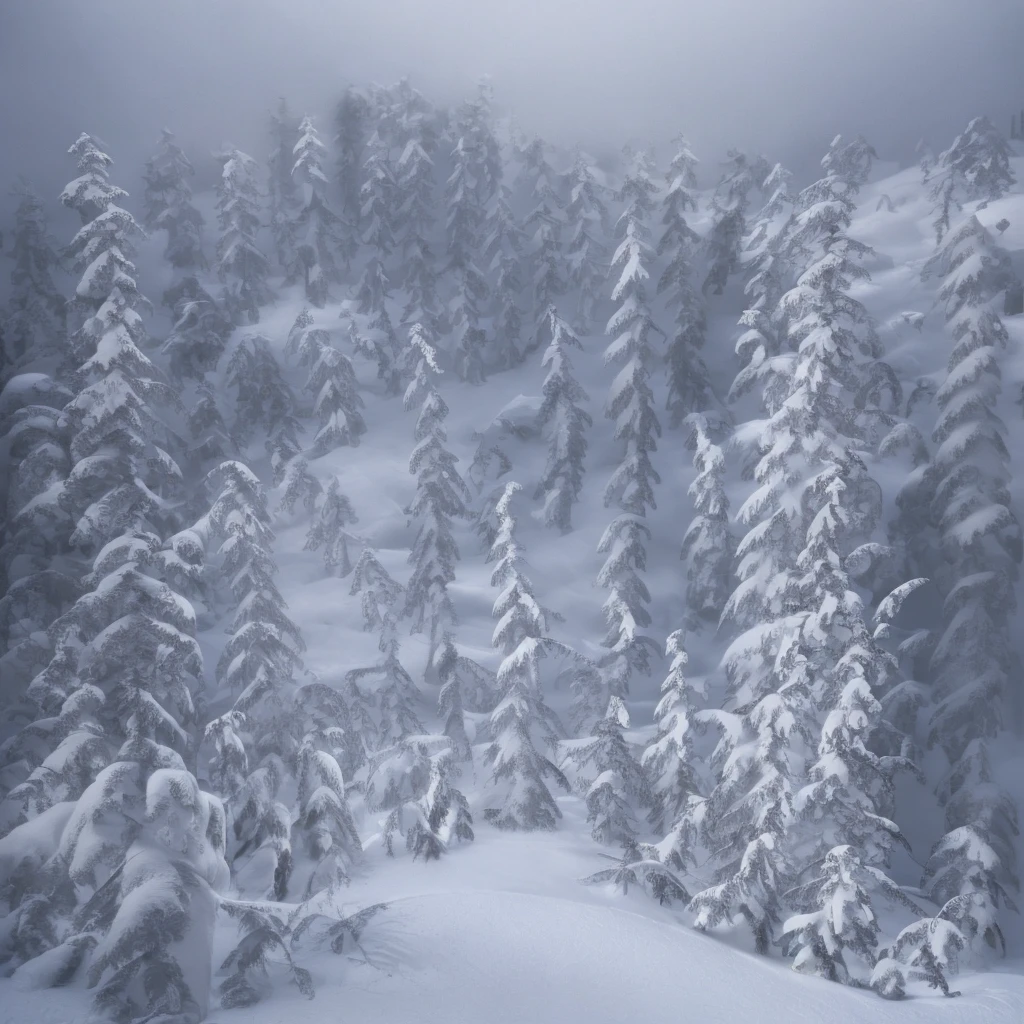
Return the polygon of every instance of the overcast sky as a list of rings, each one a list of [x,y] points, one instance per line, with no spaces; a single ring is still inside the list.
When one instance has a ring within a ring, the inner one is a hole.
[[[198,163],[224,140],[261,153],[266,114],[280,93],[298,110],[330,118],[336,97],[348,82],[391,82],[406,74],[432,99],[452,102],[469,91],[480,74],[491,74],[499,103],[514,110],[525,129],[564,143],[583,142],[594,150],[618,150],[626,139],[666,139],[683,130],[710,171],[729,146],[756,149],[807,174],[835,132],[866,134],[884,159],[908,159],[921,135],[943,148],[970,117],[985,111],[1006,133],[1011,110],[1024,105],[1024,0],[361,0],[0,0],[0,185],[26,172],[47,196],[58,191],[73,169],[64,151],[82,129],[104,138],[129,188],[164,125],[176,132]]]

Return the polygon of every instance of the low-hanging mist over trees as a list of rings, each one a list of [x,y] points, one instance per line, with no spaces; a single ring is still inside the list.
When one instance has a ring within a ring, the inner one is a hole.
[[[146,124],[150,152],[131,167],[109,140],[79,129],[51,148],[42,129],[27,164],[64,173],[63,191],[20,180],[0,216],[6,267],[0,332],[0,961],[13,986],[70,987],[105,1020],[189,1022],[277,997],[284,979],[311,998],[322,976],[304,960],[319,949],[352,955],[390,913],[380,887],[403,898],[455,863],[467,876],[489,849],[554,892],[560,886],[712,935],[812,976],[891,998],[958,995],[955,976],[1019,958],[1019,773],[1024,727],[1018,609],[1022,459],[1024,208],[1018,98],[1008,94],[894,171],[892,150],[857,133],[828,136],[813,173],[785,166],[793,141],[705,155],[686,123],[663,145],[608,138],[602,154],[510,114],[485,78],[451,104],[409,76],[390,85],[344,84],[319,112],[275,97],[257,139],[200,147],[218,104],[170,126]],[[113,100],[93,113],[105,125],[122,116]]]

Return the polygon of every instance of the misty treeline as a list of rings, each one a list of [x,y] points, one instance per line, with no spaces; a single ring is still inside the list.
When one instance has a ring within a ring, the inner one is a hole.
[[[1016,285],[1007,256],[971,211],[1012,188],[1008,143],[981,117],[937,155],[922,147],[921,183],[934,204],[935,253],[923,268],[947,321],[920,339],[940,373],[900,380],[856,291],[873,253],[848,232],[876,153],[865,140],[836,137],[807,187],[760,156],[730,152],[717,187],[697,191],[697,160],[682,137],[664,160],[630,149],[613,171],[529,137],[493,112],[487,87],[454,109],[438,109],[405,81],[394,87],[346,90],[331,124],[274,111],[264,156],[221,152],[214,219],[203,216],[191,191],[192,160],[165,130],[144,169],[142,198],[128,197],[101,142],[83,133],[68,150],[75,173],[59,200],[81,219],[72,237],[51,237],[48,201],[21,186],[5,246],[12,276],[3,318],[0,762],[0,960],[44,985],[86,981],[114,1021],[199,1021],[217,984],[224,1006],[248,1005],[266,993],[269,967],[313,994],[298,949],[313,938],[346,950],[379,906],[342,917],[336,896],[365,859],[353,803],[379,816],[387,854],[432,861],[492,830],[556,829],[572,763],[594,837],[615,863],[586,881],[636,887],[685,911],[697,929],[741,931],[758,953],[782,952],[799,970],[896,998],[921,979],[947,993],[959,958],[1002,952],[1001,917],[1017,900],[1015,805],[993,780],[993,751],[1020,722],[1020,665],[1009,632],[1021,553],[1004,424],[999,418],[1002,294]],[[532,512],[556,535],[574,529],[595,416],[613,421],[615,467],[603,486],[596,582],[605,594],[602,656],[590,658],[530,581],[516,520]],[[305,517],[308,546],[360,601],[365,628],[380,638],[377,662],[345,665],[344,686],[328,686],[303,669],[303,635],[276,586],[275,526]],[[396,580],[352,525],[375,514],[371,501],[315,474],[317,458],[374,440],[363,410],[368,391],[410,412],[409,573]],[[486,400],[488,380],[529,363],[543,382],[531,444],[545,446],[546,464],[536,491],[520,488],[509,452],[483,442],[471,467],[459,468],[444,428],[450,403]],[[452,587],[466,558],[486,558],[492,567],[495,673],[460,650]],[[903,773],[935,789],[945,815],[916,878],[893,870],[894,852],[907,846],[895,798]],[[681,553],[677,584],[686,612],[669,636],[654,635],[646,569],[654,548]],[[165,337],[151,335],[133,256],[146,231],[163,243]],[[651,535],[661,475],[692,471],[676,535]],[[664,675],[648,744],[632,742],[629,706],[637,677]],[[212,983],[214,923],[219,912],[238,923],[239,937]],[[295,300],[288,337],[266,337],[259,321],[281,296]],[[574,362],[604,356],[606,393],[589,396],[574,375]],[[736,302],[732,336],[712,336],[708,312]],[[421,633],[428,656],[414,674],[402,661],[407,635]],[[713,650],[717,670],[691,677],[689,643]],[[482,538],[482,554],[458,548],[468,525]],[[549,702],[555,680],[572,702],[563,716]]]

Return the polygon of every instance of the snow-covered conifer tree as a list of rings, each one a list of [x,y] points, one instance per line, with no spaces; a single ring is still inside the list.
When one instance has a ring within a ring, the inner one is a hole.
[[[946,835],[936,844],[926,867],[925,888],[938,905],[964,895],[958,925],[970,941],[980,934],[993,947],[999,942],[997,909],[1012,903],[1016,872],[1012,837],[1017,831],[1017,812],[1010,799],[993,784],[988,746],[1001,729],[1011,703],[1010,682],[1021,671],[1007,632],[1021,553],[1021,528],[1010,503],[1010,470],[1006,427],[996,412],[1000,388],[999,355],[1008,342],[1006,329],[990,307],[1007,281],[1007,258],[973,216],[953,232],[926,269],[943,277],[940,292],[953,341],[948,374],[937,393],[938,417],[932,434],[936,448],[930,469],[932,510],[945,559],[934,576],[944,600],[941,628],[932,658],[934,704],[929,713],[929,741],[944,750],[950,769],[939,790],[946,811]]]
[[[0,320],[0,387],[14,373],[29,370],[55,373],[67,363],[66,304],[53,279],[53,271],[61,269],[61,260],[49,231],[42,200],[23,182],[14,192],[18,200],[8,255],[12,262],[9,298]]]
[[[341,726],[346,710],[339,695],[326,685],[319,683],[302,687],[297,694],[296,734],[301,735],[294,757],[296,788],[296,816],[292,826],[291,842],[293,851],[306,861],[296,869],[307,875],[302,895],[307,898],[324,889],[333,889],[349,880],[351,868],[362,857],[362,845],[348,804],[344,777],[339,764],[346,740],[345,731]]]
[[[731,590],[733,559],[736,547],[729,525],[729,502],[724,488],[725,457],[721,447],[713,442],[707,416],[695,413],[685,421],[690,431],[688,445],[694,453],[695,478],[687,490],[693,502],[695,513],[683,537],[681,557],[688,561],[686,604],[689,612],[689,626],[697,629],[701,622],[718,622]]]
[[[568,791],[568,783],[554,763],[536,748],[537,737],[551,744],[557,739],[554,727],[556,720],[544,701],[539,664],[552,642],[546,638],[547,616],[535,598],[531,583],[521,570],[523,556],[515,536],[515,520],[511,508],[512,497],[521,487],[510,481],[497,507],[499,529],[489,556],[495,565],[491,578],[492,586],[502,588],[492,611],[497,622],[491,642],[504,655],[496,679],[502,695],[489,720],[493,740],[486,753],[500,805],[486,808],[484,817],[499,828],[519,830],[553,830],[561,814],[545,780],[550,778]]]
[[[706,240],[706,249],[709,268],[702,286],[703,293],[722,294],[728,279],[738,269],[741,243],[747,231],[746,220],[750,192],[764,182],[770,169],[762,156],[751,157],[731,149],[722,177],[712,198],[713,223]]]
[[[164,256],[173,267],[186,272],[204,268],[207,264],[202,250],[203,217],[192,202],[192,191],[187,179],[195,173],[191,163],[176,142],[173,133],[165,129],[162,133],[156,154],[147,161],[144,174],[145,190],[144,196],[145,210],[144,225],[148,231],[161,230],[168,232]]]
[[[312,319],[306,311],[299,315],[289,338],[289,349],[298,352],[302,363],[310,368],[305,388],[313,397],[313,414],[321,423],[313,442],[314,453],[319,456],[342,446],[356,446],[367,429],[361,411],[363,403],[358,391],[358,384],[351,360],[332,344],[330,334],[325,330],[312,327]]]
[[[36,716],[25,696],[28,684],[51,658],[47,629],[80,593],[77,568],[66,559],[73,522],[61,500],[70,463],[69,438],[61,413],[72,395],[48,376],[33,373],[13,376],[0,393],[0,458],[9,468],[0,482],[0,511],[4,525],[0,537],[0,673],[4,679],[2,707],[9,729],[21,728]],[[0,747],[0,796],[23,778],[20,751]]]
[[[610,845],[625,845],[635,840],[637,827],[635,808],[649,802],[649,789],[644,771],[633,755],[623,733],[630,723],[628,712],[620,697],[612,695],[605,716],[595,726],[593,739],[572,750],[570,755],[581,769],[591,765],[596,776],[587,789],[585,800],[593,838],[598,842]]]
[[[297,242],[297,217],[302,204],[299,192],[299,184],[292,173],[295,163],[295,148],[300,136],[299,123],[289,111],[286,100],[282,96],[275,111],[270,118],[270,150],[267,194],[269,221],[274,251],[278,264],[294,280]]]
[[[292,176],[297,186],[299,208],[294,218],[294,263],[289,276],[303,280],[307,301],[320,308],[326,304],[329,285],[339,279],[335,251],[341,246],[340,219],[331,207],[327,196],[328,180],[323,170],[326,148],[320,140],[311,118],[306,116],[298,128],[298,140],[295,144]]]
[[[841,135],[836,135],[830,145],[828,153],[821,159],[821,165],[826,174],[835,176],[844,181],[853,193],[857,193],[868,180],[874,161],[878,158],[878,154],[862,135],[858,135],[855,139],[848,143],[844,141]]]
[[[218,681],[235,697],[233,710],[243,713],[252,750],[248,773],[234,801],[232,812],[234,841],[231,858],[239,867],[245,860],[262,862],[258,886],[280,900],[285,894],[293,861],[290,839],[291,815],[277,797],[285,775],[284,757],[291,755],[292,739],[285,736],[291,707],[293,674],[300,665],[304,646],[298,629],[287,615],[285,603],[272,579],[277,570],[270,551],[273,538],[265,493],[258,479],[239,461],[225,462],[208,477],[213,499],[209,513],[195,528],[200,535],[218,543],[222,574],[229,582],[236,607],[228,640],[215,668]]]
[[[978,202],[985,205],[1002,197],[1017,180],[1010,166],[1011,151],[1004,138],[987,117],[973,118],[964,131],[956,137],[950,147],[939,155],[932,171],[933,179],[930,194],[936,212],[933,224],[936,234],[936,244],[940,245],[945,234],[950,228],[954,210],[962,209],[963,202]]]
[[[362,722],[362,741],[369,750],[383,749],[409,736],[422,734],[424,730],[418,715],[419,693],[415,683],[400,661],[395,609],[403,594],[403,588],[389,575],[370,548],[365,548],[354,569],[351,593],[361,595],[365,630],[378,632],[378,647],[384,656],[376,665],[351,670],[346,675],[346,689],[352,714]]]
[[[366,789],[367,803],[372,809],[390,812],[382,824],[382,842],[388,855],[393,857],[396,835],[404,836],[406,848],[415,859],[435,860],[448,850],[451,838],[462,842],[473,841],[472,818],[466,798],[451,784],[458,771],[444,736],[419,735],[406,737],[371,757]]]
[[[525,221],[526,230],[532,233],[532,247],[528,256],[533,272],[533,308],[538,311],[533,340],[526,345],[524,354],[528,354],[541,346],[546,339],[545,332],[548,325],[547,310],[566,289],[564,258],[561,249],[561,235],[564,222],[558,179],[546,156],[546,145],[542,139],[534,138],[524,151],[524,174],[529,184],[532,207]]]
[[[578,333],[590,333],[603,286],[607,277],[607,252],[604,242],[608,212],[603,198],[605,190],[597,181],[589,157],[579,150],[567,175],[568,198],[565,213],[570,235],[565,251],[568,284],[578,290],[577,307],[573,324]]]
[[[200,380],[216,367],[226,347],[228,338],[234,327],[228,314],[208,291],[195,275],[189,275],[164,293],[164,302],[173,310],[174,324],[160,351],[167,359],[171,375],[176,379]]]
[[[89,986],[96,989],[95,1004],[97,1011],[117,1021],[142,1021],[158,1015],[193,1023],[205,1018],[209,1004],[214,925],[218,904],[214,891],[226,885],[224,814],[219,799],[201,791],[193,775],[182,767],[161,767],[151,773],[138,797],[140,821],[134,830],[120,873],[97,891],[95,901],[82,916],[88,930],[104,934],[92,952],[86,976]]]
[[[469,490],[455,466],[457,459],[445,446],[447,436],[443,424],[449,409],[435,388],[434,378],[440,372],[433,340],[424,325],[414,324],[410,330],[410,351],[416,359],[414,377],[405,394],[406,409],[419,408],[414,434],[415,446],[409,462],[410,472],[416,476],[416,493],[406,512],[417,525],[417,533],[409,558],[413,568],[406,595],[404,614],[413,619],[413,632],[427,631],[428,636],[427,672],[432,673],[437,650],[445,626],[455,622],[455,613],[447,587],[454,579],[459,552],[451,531],[451,519],[468,517]]]
[[[487,269],[494,276],[491,294],[494,323],[491,361],[500,368],[507,368],[517,364],[521,358],[523,263],[525,243],[525,234],[512,207],[512,192],[508,185],[501,183],[487,212],[484,228],[483,254]]]
[[[54,853],[63,870],[35,879],[44,910],[33,922],[34,937],[48,936],[34,951],[61,944],[54,963],[56,978],[74,971],[88,956],[90,984],[98,986],[97,1005],[102,1011],[118,1007],[127,1021],[142,1013],[141,999],[181,1012],[183,1020],[199,1020],[205,1000],[204,970],[190,971],[174,949],[188,929],[209,958],[212,938],[212,900],[202,913],[203,885],[218,884],[224,825],[186,768],[196,714],[192,696],[203,670],[193,607],[162,578],[159,530],[181,472],[157,443],[165,433],[150,403],[161,395],[154,369],[140,348],[145,333],[136,308],[144,303],[132,276],[131,239],[141,233],[130,214],[113,204],[124,192],[105,185],[109,160],[86,135],[71,148],[96,188],[75,181],[64,192],[65,203],[79,210],[85,222],[68,249],[83,278],[76,292],[80,311],[87,314],[73,341],[81,363],[73,378],[78,391],[63,411],[70,431],[72,467],[61,499],[75,524],[69,543],[87,572],[83,594],[51,628],[52,657],[28,691],[44,716],[67,717],[34,751],[35,769],[7,796],[6,819],[11,802],[20,806],[23,821],[61,803],[68,809]],[[182,805],[170,818],[191,835],[189,844],[166,842],[168,799]],[[159,908],[166,914],[166,928],[151,931],[145,919]],[[143,988],[139,972],[146,964],[155,968]]]
[[[703,346],[706,326],[703,303],[691,284],[692,265],[698,237],[686,221],[686,212],[697,207],[692,191],[696,185],[695,166],[697,162],[685,138],[676,138],[677,149],[669,168],[662,220],[665,229],[658,245],[658,255],[668,260],[657,285],[657,293],[666,293],[668,305],[675,310],[675,327],[667,349],[669,377],[668,407],[670,423],[677,426],[687,414],[707,409],[711,395],[707,370],[699,353]]]
[[[609,652],[601,659],[601,669],[609,695],[626,696],[633,671],[648,672],[650,652],[657,649],[653,640],[639,632],[651,622],[646,606],[651,598],[640,574],[646,569],[646,540],[651,532],[643,521],[648,510],[656,507],[653,486],[661,481],[649,458],[661,433],[649,380],[654,355],[650,333],[659,332],[647,301],[647,265],[653,255],[647,240],[656,187],[651,180],[648,158],[638,154],[618,196],[625,206],[618,222],[619,243],[612,261],[613,286],[611,296],[618,306],[605,331],[612,339],[605,352],[605,362],[617,368],[605,414],[615,422],[615,438],[624,444],[623,458],[605,487],[604,504],[619,510],[599,541],[598,550],[607,556],[598,576],[598,584],[609,592],[603,608],[608,631],[603,642]]]
[[[437,258],[431,244],[434,215],[435,170],[434,163],[437,141],[431,120],[413,106],[402,119],[402,132],[408,139],[396,165],[398,204],[396,215],[396,231],[402,254],[402,283],[408,296],[401,318],[407,323],[421,322],[436,332],[439,328],[442,318],[437,291]]]
[[[644,751],[641,763],[646,774],[650,791],[651,807],[648,818],[652,828],[659,833],[669,832],[660,852],[664,862],[679,870],[695,862],[693,849],[699,833],[704,802],[700,792],[694,737],[697,730],[694,696],[707,697],[705,685],[692,683],[686,672],[688,659],[682,629],[670,634],[666,642],[666,655],[671,658],[669,671],[661,686],[661,698],[655,708],[656,737]]]
[[[345,528],[358,520],[348,498],[341,490],[337,476],[332,478],[321,500],[317,515],[310,527],[305,544],[305,550],[316,550],[323,548],[324,564],[329,574],[344,578],[351,573],[353,568],[349,549],[349,545],[358,539]]]
[[[378,132],[374,132],[367,145],[366,178],[361,189],[361,222],[363,226],[362,240],[371,251],[357,289],[358,311],[368,317],[369,338],[358,337],[357,346],[375,358],[378,365],[378,378],[383,380],[388,394],[396,394],[400,392],[401,376],[397,364],[399,344],[387,307],[391,284],[385,269],[385,263],[395,244],[393,221],[396,215],[397,189],[387,143]]]
[[[295,397],[282,376],[280,368],[270,348],[268,339],[261,335],[246,335],[234,343],[226,364],[224,384],[234,391],[234,417],[232,425],[233,434],[242,442],[248,442],[257,429],[261,428],[271,436],[294,420]]]
[[[480,383],[484,380],[483,349],[486,336],[480,325],[480,305],[488,294],[487,282],[477,263],[485,210],[481,204],[478,174],[479,153],[475,152],[464,133],[459,137],[452,155],[453,168],[446,185],[445,195],[447,208],[446,229],[448,244],[448,259],[446,270],[454,284],[454,294],[449,303],[449,318],[454,330],[454,360],[459,377],[472,383]],[[460,124],[461,129],[468,132],[470,125]]]
[[[813,903],[820,908],[810,913],[795,915],[785,922],[781,942],[785,954],[794,957],[794,970],[842,983],[866,986],[876,962],[880,928],[871,894],[881,890],[895,900],[909,903],[900,890],[880,871],[864,864],[855,846],[843,845],[829,850],[820,869],[820,876],[813,881]]]
[[[217,274],[226,287],[225,305],[236,323],[255,323],[259,321],[259,306],[269,301],[271,294],[266,280],[270,269],[269,261],[258,245],[256,237],[260,227],[260,197],[255,181],[256,164],[252,158],[236,149],[222,157],[223,169],[217,192],[217,209],[220,232],[217,247]]]
[[[542,388],[543,400],[537,418],[538,425],[548,436],[548,459],[534,497],[544,499],[544,520],[547,525],[556,527],[564,533],[571,530],[571,507],[579,500],[584,470],[583,462],[587,451],[586,431],[592,424],[591,416],[579,406],[590,399],[573,376],[568,348],[582,349],[578,339],[552,305],[546,313],[548,324],[545,330],[551,339],[543,358],[543,365],[549,369]]]
[[[463,688],[465,670],[476,666],[458,652],[451,632],[444,632],[437,661],[437,673],[441,688],[438,699],[438,709],[444,723],[443,732],[451,740],[453,756],[460,762],[471,760],[472,754],[465,726]]]
[[[341,212],[345,222],[353,229],[354,241],[358,242],[360,221],[362,174],[364,149],[367,133],[367,123],[370,111],[368,102],[363,92],[350,86],[345,91],[338,105],[335,116],[337,163],[337,177],[342,201]]]
[[[849,295],[851,282],[867,277],[859,262],[868,249],[845,235],[850,206],[846,185],[832,172],[810,189],[794,230],[804,250],[815,257],[784,301],[792,344],[799,346],[786,400],[776,405],[762,426],[754,475],[757,486],[738,516],[750,529],[739,545],[738,585],[726,604],[722,620],[740,629],[723,659],[735,712],[709,711],[700,716],[722,730],[711,764],[718,780],[707,801],[705,844],[715,852],[717,884],[694,897],[698,928],[745,917],[759,951],[764,952],[782,911],[782,893],[827,851],[814,855],[792,847],[801,831],[792,824],[799,803],[801,817],[817,820],[819,835],[833,835],[823,821],[844,822],[843,797],[830,804],[825,789],[807,803],[797,801],[805,765],[803,750],[821,735],[818,714],[833,710],[849,684],[871,688],[883,684],[888,663],[867,632],[860,599],[842,566],[844,557],[871,534],[880,511],[879,491],[852,445],[865,443],[855,408],[864,362],[877,357],[877,339],[863,306]],[[885,786],[874,787],[866,813],[884,833]],[[866,868],[883,868],[887,845],[879,841],[866,852]]]

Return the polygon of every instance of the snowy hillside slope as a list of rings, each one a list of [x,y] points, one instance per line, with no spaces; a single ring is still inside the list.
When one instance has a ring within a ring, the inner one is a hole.
[[[679,903],[664,907],[635,885],[626,895],[610,883],[580,884],[620,854],[591,840],[584,795],[594,776],[572,762],[581,739],[565,738],[551,755],[571,785],[555,797],[562,816],[553,832],[509,832],[490,825],[483,814],[495,798],[485,747],[487,713],[466,713],[466,730],[474,751],[456,779],[474,817],[475,841],[451,844],[440,861],[414,859],[400,842],[392,858],[385,849],[387,813],[366,806],[367,765],[338,783],[364,850],[347,886],[324,896],[345,912],[384,902],[359,943],[338,958],[308,944],[295,952],[318,992],[307,1005],[271,956],[273,986],[257,1007],[210,1010],[211,1024],[283,1024],[294,1019],[530,1023],[685,1019],[703,1022],[889,1021],[1011,1022],[1024,1017],[1024,921],[1010,912],[1000,917],[1009,952],[1004,960],[966,955],[950,983],[963,997],[945,1001],[919,983],[909,985],[910,1003],[887,1005],[870,993],[797,975],[786,958],[752,956],[754,937],[714,928],[702,935]],[[606,296],[597,302],[593,327],[572,355],[575,376],[589,395],[586,473],[570,533],[544,526],[538,489],[547,449],[534,424],[545,374],[539,348],[514,368],[491,373],[483,384],[466,383],[446,361],[436,386],[449,411],[443,428],[478,508],[497,486],[491,475],[478,482],[473,458],[481,448],[499,444],[521,489],[514,500],[525,564],[539,604],[552,610],[549,636],[596,660],[604,651],[599,542],[616,510],[605,505],[604,489],[622,454],[604,404],[617,369],[606,364],[603,328],[614,308]],[[275,300],[261,307],[258,324],[234,329],[227,350],[258,334],[265,342],[296,396],[302,453],[324,489],[335,476],[356,513],[354,549],[370,547],[395,579],[405,584],[416,526],[405,512],[417,488],[408,466],[417,414],[386,390],[369,358],[353,349],[343,326],[357,312],[349,277],[310,317],[354,363],[367,431],[354,443],[317,455],[306,370],[289,349],[289,333],[306,304],[302,287],[274,280]],[[934,279],[923,280],[922,269],[935,250],[932,205],[914,168],[871,179],[860,191],[848,235],[871,247],[870,279],[853,282],[849,295],[864,304],[905,392],[946,379],[951,341]],[[296,683],[320,682],[343,693],[348,672],[379,660],[377,636],[366,630],[352,577],[328,572],[321,551],[309,550],[310,509],[283,510],[261,431],[239,454],[268,492],[277,585],[305,645]],[[661,479],[645,521],[651,532],[643,580],[651,593],[649,634],[659,646],[686,621],[686,568],[679,549],[695,510],[688,489],[695,476],[685,428],[668,426],[665,374],[659,365],[650,379],[664,432],[650,458]],[[931,846],[946,830],[934,783],[946,769],[937,749],[920,753],[921,776],[898,776],[894,815],[909,844],[895,849],[887,870],[931,915],[938,910],[918,888]],[[468,519],[452,523],[461,556],[449,592],[456,609],[458,651],[495,671],[501,658],[494,645],[496,586],[476,524]],[[0,986],[0,1022],[84,1023],[81,988],[37,990],[39,967],[31,958]],[[1024,315],[1004,318],[1010,346],[1000,357],[1002,389],[997,410],[1011,437],[1012,505],[1024,508]],[[737,316],[745,307],[743,270],[707,299],[707,342],[703,353],[717,399],[722,401],[737,370]],[[204,595],[193,599],[207,682],[202,711],[206,722],[229,710],[237,694],[211,680],[229,638],[230,615]],[[729,699],[721,659],[728,638],[707,624],[685,633],[690,680],[708,685],[707,708],[720,708]],[[629,685],[627,738],[640,753],[655,735],[654,711],[669,662],[659,655]],[[400,626],[401,660],[416,685],[416,711],[427,734],[441,733],[437,687],[427,675],[428,640]],[[237,855],[229,896],[264,901],[279,847],[246,842]],[[976,212],[985,227],[1010,221],[998,240],[1018,266],[1024,253],[1024,192],[1018,190]],[[1024,754],[1019,741],[1001,735],[993,752],[994,781],[1024,808]],[[881,490],[880,537],[894,516],[907,464],[864,455]],[[727,450],[725,487],[733,516],[752,490],[735,443]],[[543,697],[568,722],[571,698],[555,656],[544,665]],[[713,412],[751,438],[759,422],[755,394]],[[160,242],[151,238],[138,258],[145,286],[156,295],[171,279],[167,268],[158,269]],[[710,859],[675,867],[692,893],[712,886]],[[220,964],[236,942],[235,924],[222,914],[216,926],[213,963]],[[906,415],[927,439],[935,422],[934,404],[924,400]],[[206,378],[227,409],[231,402],[225,358]],[[879,908],[888,942],[910,920],[905,909]],[[691,225],[704,234],[711,223],[711,192],[699,194]],[[1011,618],[1013,648],[1024,658],[1024,611],[1016,607]],[[659,295],[652,299],[653,320],[670,332],[673,313]],[[702,765],[715,747],[714,728],[692,739]],[[640,814],[637,838],[646,845],[665,840]],[[907,605],[907,621],[929,612],[925,590]],[[193,772],[204,789],[217,790],[199,756]],[[302,888],[294,879],[281,913],[293,912]],[[46,811],[55,820],[71,812],[70,802]],[[150,325],[155,340],[165,328],[160,313]],[[1015,158],[1014,171],[1024,182],[1024,157]]]
[[[599,849],[575,837],[585,830],[579,797],[560,798],[566,817],[558,836],[516,837],[491,829],[478,818],[477,842],[437,865],[394,865],[374,852],[377,819],[357,806],[358,825],[372,858],[366,881],[355,880],[345,899],[355,905],[396,898],[408,899],[409,944],[421,928],[426,949],[450,932],[432,930],[457,926],[461,915],[417,895],[458,879],[464,907],[481,931],[462,939],[468,950],[488,941],[502,944],[507,910],[488,891],[507,887],[512,891],[611,907],[628,906],[662,922],[640,924],[636,918],[585,916],[559,902],[549,911],[539,899],[508,907],[519,927],[538,935],[595,933],[592,980],[604,972],[599,942],[621,952],[629,948],[628,928],[635,928],[635,941],[653,944],[669,964],[706,956],[708,977],[731,975],[726,962],[743,955],[668,925],[669,917],[632,898],[582,896],[574,880],[602,866]],[[914,168],[865,186],[849,233],[875,249],[871,278],[853,291],[876,320],[890,360],[904,380],[943,372],[947,341],[933,283],[921,281],[920,268],[934,249],[929,206]],[[609,376],[602,359],[603,338],[583,338],[584,351],[574,360],[577,376],[590,395],[594,417],[584,490],[572,533],[560,538],[524,514],[519,524],[533,582],[544,603],[566,616],[553,634],[596,656],[603,595],[592,582],[601,561],[595,549],[606,520],[599,495],[616,459],[608,421],[600,415]],[[406,469],[413,415],[400,412],[394,401],[375,396],[371,368],[362,367],[368,431],[357,449],[341,449],[311,463],[317,475],[337,474],[361,519],[354,530],[376,549],[395,578],[403,578],[410,535],[402,509],[411,496],[413,482]],[[309,646],[304,663],[323,681],[337,684],[348,667],[373,661],[373,639],[358,627],[358,599],[348,594],[348,581],[325,577],[317,554],[303,551],[305,520],[279,523],[277,546],[282,590]],[[686,491],[693,472],[679,433],[667,431],[653,460],[662,477],[651,525],[654,541],[648,575],[656,636],[677,628],[683,611],[679,541],[692,513]],[[450,407],[449,437],[465,474],[475,451],[474,433],[487,427],[498,414],[539,395],[543,374],[537,353],[524,367],[492,376],[482,389],[445,379],[440,387]],[[492,590],[479,539],[465,526],[457,535],[463,555],[453,593],[459,615],[459,647],[484,664],[497,665],[490,643]],[[956,981],[979,999],[940,1007],[956,1020],[1010,1020],[1024,1010],[1024,985],[998,974]],[[914,781],[901,784],[901,820],[907,821],[914,858],[896,852],[897,875],[912,885],[942,814],[929,790]],[[851,1016],[886,1012],[857,993],[825,991],[813,981],[786,979],[784,965],[748,961],[761,983],[780,986],[780,1004],[834,1007],[840,998]],[[1014,345],[1005,357],[1002,416],[1013,426],[1022,414],[1015,402],[1024,379],[1024,316],[1005,321]],[[726,381],[733,361],[731,313],[736,297],[727,293],[712,310],[707,360]],[[664,668],[658,664],[649,678],[636,678],[631,699],[633,738],[639,742],[651,734],[651,714]],[[543,465],[543,445],[512,437],[502,442],[528,497]],[[1024,195],[1016,193],[980,212],[983,223],[1012,222],[1003,243],[1024,242]],[[705,1020],[733,1021],[752,1008],[725,982],[707,996]],[[258,329],[281,346],[302,299],[294,294],[267,311]],[[595,997],[591,1019],[615,1021],[649,985],[625,971],[622,1009],[603,1010]],[[714,636],[688,638],[694,671],[715,673]],[[1000,762],[1000,782],[1024,800],[1024,754]],[[653,985],[659,973],[648,966],[652,1009],[674,1004],[678,992]],[[1024,445],[1013,445],[1016,499],[1024,508]],[[413,636],[403,649],[413,670],[423,643]],[[401,996],[390,981],[380,997],[399,1010]],[[315,312],[317,325],[332,326],[337,307]],[[1007,934],[1024,935],[1015,915],[1008,915]],[[882,480],[888,504],[901,480]],[[517,1018],[511,1010],[508,1019],[563,1019],[558,1012]],[[549,701],[564,712],[569,695],[555,693]],[[894,211],[875,209],[882,194],[892,198]],[[907,311],[924,314],[920,330],[906,319]],[[463,784],[475,809],[477,785]],[[509,951],[508,977],[518,975]],[[807,1010],[806,1020],[822,1019],[818,1010]],[[459,992],[469,999],[474,986],[459,986]],[[921,1015],[940,1009],[930,999]],[[424,689],[425,708],[437,697]],[[1024,158],[1014,168],[1024,180]],[[217,640],[207,635],[211,658]]]

